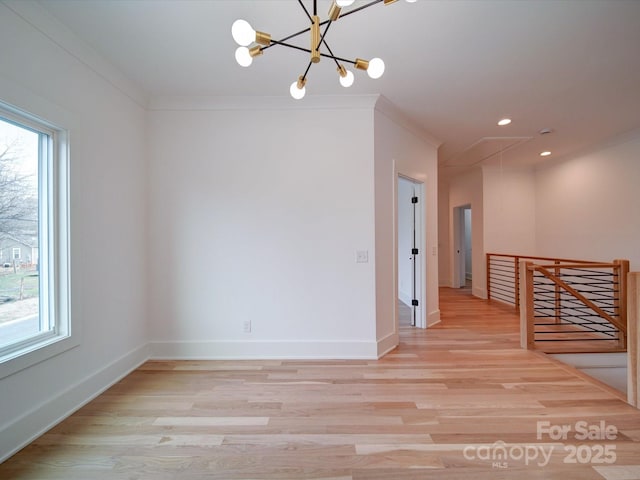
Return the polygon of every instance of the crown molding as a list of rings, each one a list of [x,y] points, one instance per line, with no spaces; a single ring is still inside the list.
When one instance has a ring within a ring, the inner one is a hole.
[[[41,3],[35,0],[2,0],[1,3],[32,28],[44,36],[52,43],[71,56],[95,73],[114,88],[143,108],[147,108],[148,98],[144,91],[104,58],[53,16]]]
[[[295,100],[290,97],[280,96],[198,96],[194,97],[176,96],[160,96],[151,98],[148,107],[150,111],[222,111],[245,110],[305,110],[328,109],[334,110],[339,109],[374,109],[377,99],[376,95],[337,96],[310,95],[301,100]]]

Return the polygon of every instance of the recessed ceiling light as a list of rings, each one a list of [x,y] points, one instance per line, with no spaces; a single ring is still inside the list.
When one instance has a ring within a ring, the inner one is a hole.
[[[540,153],[540,156],[545,157],[552,155],[550,151],[544,151]]]
[[[509,118],[504,118],[500,120],[499,120],[497,124],[500,126],[504,126],[508,125],[513,121]]]

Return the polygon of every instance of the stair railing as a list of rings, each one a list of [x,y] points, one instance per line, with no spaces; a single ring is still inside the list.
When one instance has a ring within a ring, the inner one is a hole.
[[[520,290],[519,286],[520,280],[520,260],[553,262],[559,265],[561,262],[574,263],[593,263],[585,260],[581,260],[534,256],[517,255],[493,253],[486,253],[486,270],[487,298],[490,300],[495,300],[512,305],[516,308],[516,312],[520,310]]]
[[[519,268],[521,332],[521,344],[523,348],[554,352],[590,352],[625,351],[627,347],[627,278],[630,263],[626,260],[615,260],[611,263],[564,262],[554,259],[553,263],[537,264],[527,260],[520,260]]]

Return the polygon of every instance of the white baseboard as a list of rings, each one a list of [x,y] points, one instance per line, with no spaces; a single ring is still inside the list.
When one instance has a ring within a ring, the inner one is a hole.
[[[428,328],[441,322],[441,313],[439,309],[438,309],[434,311],[429,313],[427,317],[427,328]]]
[[[79,382],[26,413],[0,431],[0,463],[7,459],[109,388],[111,386],[137,368],[149,358],[150,352],[147,345],[143,345],[124,355],[103,368],[89,375]]]
[[[377,349],[378,353],[377,358],[381,358],[394,349],[398,346],[399,342],[399,337],[398,333],[393,332],[395,333],[391,333],[377,342]]]
[[[227,360],[272,359],[361,359],[372,360],[378,358],[378,344],[374,341],[264,341],[250,340],[244,341],[231,340],[225,341],[180,342],[173,341],[163,342],[158,341],[150,342],[151,358],[157,360]]]
[[[472,295],[482,299],[487,299],[487,294],[485,289],[475,287],[473,288],[472,289]]]

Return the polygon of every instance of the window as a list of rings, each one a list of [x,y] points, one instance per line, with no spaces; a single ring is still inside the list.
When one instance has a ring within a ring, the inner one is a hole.
[[[0,269],[0,378],[67,348],[71,334],[69,309],[67,230],[67,161],[65,132],[47,123],[0,103],[0,250],[11,248],[11,264]],[[22,248],[31,253],[22,258]]]

